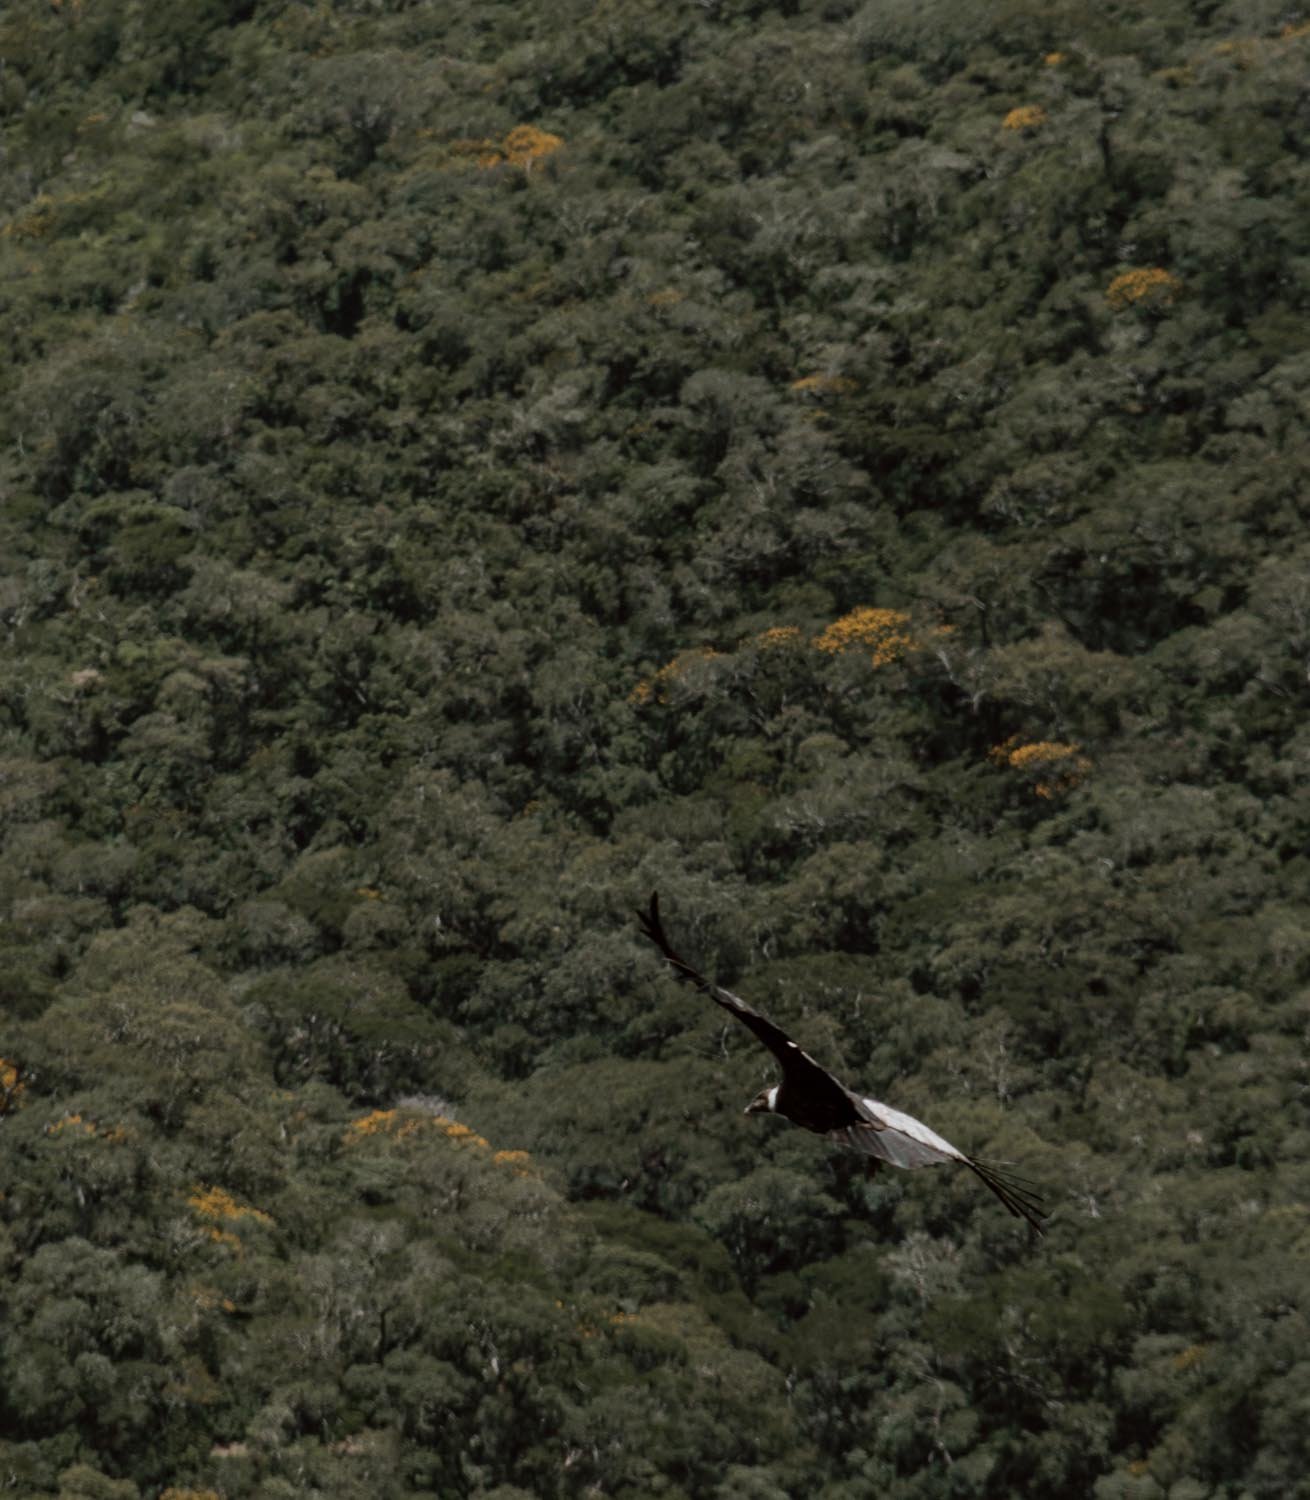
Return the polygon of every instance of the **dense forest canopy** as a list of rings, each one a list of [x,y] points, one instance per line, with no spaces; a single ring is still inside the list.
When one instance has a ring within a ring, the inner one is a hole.
[[[1090,1494],[1104,1500],[1276,1500],[1310,1495],[1310,862],[1309,12],[1264,0],[704,0],[197,0],[17,0],[0,11],[0,942],[0,1486],[63,1500],[617,1496],[934,1500]],[[847,1080],[1045,1185],[1053,1216],[1040,1243],[962,1173],[865,1173],[806,1133],[740,1113],[772,1063],[730,1017],[673,983],[632,918],[656,888],[676,942]]]

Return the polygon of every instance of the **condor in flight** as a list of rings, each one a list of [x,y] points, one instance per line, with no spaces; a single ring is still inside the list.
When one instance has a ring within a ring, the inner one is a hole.
[[[907,1170],[950,1161],[966,1165],[997,1197],[1012,1215],[1023,1218],[1040,1234],[1045,1216],[1040,1199],[1023,1180],[963,1153],[921,1122],[873,1099],[860,1097],[843,1086],[777,1027],[735,995],[706,979],[672,948],[661,923],[658,895],[653,893],[648,911],[637,913],[644,932],[658,948],[678,978],[691,983],[739,1019],[775,1056],[782,1068],[782,1081],[762,1091],[747,1108],[746,1113],[771,1112],[869,1156],[871,1170],[879,1160]]]

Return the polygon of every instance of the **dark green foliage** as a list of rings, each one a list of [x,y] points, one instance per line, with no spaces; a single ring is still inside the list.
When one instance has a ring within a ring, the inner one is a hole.
[[[0,1470],[15,1493],[96,1500],[195,1495],[751,1497],[1279,1497],[1305,1492],[1307,886],[1306,203],[1306,19],[1287,7],[956,0],[484,3],[51,0],[0,14],[0,1429]],[[847,1079],[1039,1182],[1055,1212],[1036,1247],[967,1173],[878,1174],[742,1107],[773,1070],[749,1035],[665,976],[631,916],[659,888],[676,941]]]

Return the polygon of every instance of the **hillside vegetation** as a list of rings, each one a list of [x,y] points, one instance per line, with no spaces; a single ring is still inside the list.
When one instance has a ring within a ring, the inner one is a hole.
[[[195,0],[17,0],[0,11],[0,347],[0,1488],[60,1500],[441,1499],[1286,1500],[1310,1496],[1310,798],[1310,256],[1310,15],[1262,0],[782,0]],[[743,1028],[667,974],[632,915],[658,888],[674,941],[849,1081],[1043,1184],[1053,1216],[1040,1242],[963,1171],[865,1174],[816,1137],[741,1111],[774,1066]]]

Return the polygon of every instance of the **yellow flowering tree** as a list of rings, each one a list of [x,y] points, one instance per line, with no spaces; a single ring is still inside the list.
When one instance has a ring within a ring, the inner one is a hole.
[[[813,644],[816,649],[832,656],[854,650],[867,650],[874,665],[881,666],[897,661],[917,643],[909,630],[910,618],[905,612],[887,608],[862,606],[833,622],[814,638]]]
[[[248,1220],[257,1225],[271,1226],[274,1221],[270,1215],[250,1205],[241,1203],[225,1189],[212,1185],[198,1184],[187,1198],[188,1204],[211,1240],[239,1251],[242,1247],[240,1237],[228,1226]]]
[[[18,1066],[7,1059],[0,1057],[0,1115],[7,1113],[10,1109],[18,1107],[21,1103],[25,1087]]]
[[[1040,105],[1023,105],[1011,109],[1002,120],[1002,129],[1018,132],[1034,129],[1045,123],[1047,119],[1047,111]]]
[[[560,150],[564,144],[563,138],[532,125],[520,125],[511,130],[505,138],[502,147],[505,158],[510,164],[530,170],[534,163]]]
[[[565,143],[562,137],[533,125],[523,124],[513,128],[502,138],[463,139],[453,142],[449,148],[456,157],[471,158],[477,167],[487,170],[505,165],[516,166],[527,172],[538,162],[562,149]]]
[[[774,626],[753,636],[751,643],[758,648],[766,650],[784,649],[800,644],[802,637],[798,627],[790,626]]]
[[[1106,291],[1106,299],[1112,309],[1119,311],[1132,306],[1141,306],[1153,309],[1171,306],[1181,291],[1182,282],[1162,267],[1133,268],[1121,274],[1112,281]]]
[[[1077,786],[1092,769],[1091,760],[1082,754],[1079,744],[1050,741],[1024,742],[1016,735],[989,751],[989,758],[996,764],[1019,773],[1028,781],[1035,797],[1050,799]]]
[[[667,703],[676,688],[694,692],[703,681],[707,665],[724,654],[710,647],[694,647],[681,652],[658,670],[650,678],[641,680],[631,692],[630,701],[640,706],[652,703]]]
[[[492,1149],[489,1140],[465,1124],[440,1113],[428,1115],[394,1108],[377,1109],[352,1121],[341,1138],[344,1146],[351,1147],[369,1139],[383,1138],[395,1141],[408,1141],[423,1135],[443,1137],[457,1145],[485,1155],[494,1165],[521,1177],[531,1175],[531,1159],[528,1152],[515,1149]]]
[[[847,377],[823,373],[815,373],[797,379],[791,382],[789,388],[794,394],[814,396],[849,394],[857,389],[856,383]]]
[[[859,606],[807,639],[796,626],[772,626],[745,639],[737,649],[777,655],[802,648],[833,657],[853,652],[865,652],[874,667],[883,667],[902,660],[908,652],[922,649],[931,637],[947,634],[954,628],[943,624],[926,631],[914,629],[909,613],[887,607]],[[694,647],[681,652],[653,674],[637,683],[628,700],[638,706],[669,703],[677,691],[688,697],[706,689],[709,665],[724,660],[727,654],[710,647]]]
[[[85,1118],[79,1111],[64,1116],[46,1128],[46,1137],[55,1138],[68,1133],[78,1136],[98,1138],[117,1145],[127,1139],[127,1130],[120,1124],[102,1126],[91,1120]]]

